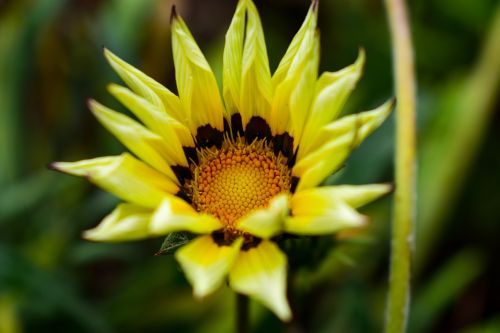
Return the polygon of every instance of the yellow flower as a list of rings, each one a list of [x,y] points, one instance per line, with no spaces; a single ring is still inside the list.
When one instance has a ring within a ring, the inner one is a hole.
[[[274,74],[270,73],[262,26],[255,6],[251,0],[240,0],[226,36],[223,58],[223,99],[220,94],[214,74],[183,20],[173,11],[171,26],[178,96],[107,50],[104,55],[129,88],[113,84],[109,86],[110,93],[131,110],[143,124],[93,101],[88,104],[98,120],[134,154],[96,158],[72,163],[58,162],[53,164],[54,169],[82,177],[125,200],[95,228],[84,232],[87,239],[97,241],[126,241],[184,231],[200,235],[176,252],[175,256],[193,286],[195,297],[203,297],[213,292],[228,278],[230,287],[237,292],[253,297],[269,308],[282,320],[290,320],[291,313],[286,297],[287,257],[272,240],[279,234],[322,235],[364,225],[367,219],[355,210],[391,190],[387,184],[355,186],[319,186],[324,179],[338,169],[352,150],[387,117],[392,107],[389,102],[374,110],[335,120],[361,74],[365,58],[362,50],[353,65],[336,72],[325,72],[318,79],[319,37],[317,30],[317,2],[313,2],[303,24],[294,38]]]

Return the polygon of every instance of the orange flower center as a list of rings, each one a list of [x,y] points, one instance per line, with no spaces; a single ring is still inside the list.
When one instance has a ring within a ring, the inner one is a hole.
[[[266,207],[271,199],[278,194],[290,191],[290,171],[286,163],[286,159],[280,154],[276,155],[271,147],[262,140],[256,140],[251,144],[247,144],[240,137],[236,142],[230,139],[225,140],[221,149],[212,148],[199,151],[199,163],[193,170],[194,177],[188,184],[188,191],[191,195],[193,206],[199,211],[212,214],[221,220],[225,227],[225,232],[238,233],[235,227],[235,222],[248,213],[258,208]]]

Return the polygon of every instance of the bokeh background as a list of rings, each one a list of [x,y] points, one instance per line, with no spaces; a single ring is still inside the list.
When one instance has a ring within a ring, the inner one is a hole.
[[[81,240],[81,231],[96,225],[118,200],[81,180],[46,170],[47,163],[57,160],[75,160],[120,152],[124,149],[98,124],[86,107],[86,99],[92,97],[121,111],[122,107],[105,92],[107,82],[120,82],[102,57],[103,45],[175,91],[169,28],[170,7],[175,2],[220,79],[224,36],[237,0],[6,0],[0,1],[0,333],[37,332],[232,332],[234,327],[234,295],[226,286],[202,302],[192,299],[190,288],[172,256],[154,256],[162,242],[161,238],[126,244],[97,244]],[[496,0],[413,0],[410,5],[418,81],[419,167],[416,241],[410,333],[445,332],[476,333],[500,332],[500,122],[498,87],[500,71],[500,8]],[[309,265],[293,269],[290,296],[295,313],[295,322],[283,326],[270,312],[251,302],[252,332],[319,332],[366,333],[382,331],[388,278],[391,196],[363,209],[373,218],[370,228],[340,239],[324,253],[300,252],[301,256]],[[355,61],[359,45],[366,49],[367,61],[364,76],[346,107],[345,114],[371,109],[394,95],[389,34],[382,0],[320,0],[321,70],[337,70]],[[327,183],[361,183],[393,181],[394,115],[354,153],[343,170],[328,179]],[[257,1],[265,31],[271,66],[274,70],[307,12],[308,0]]]

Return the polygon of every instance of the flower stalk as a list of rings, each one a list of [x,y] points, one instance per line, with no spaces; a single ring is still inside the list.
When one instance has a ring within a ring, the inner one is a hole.
[[[413,228],[415,217],[415,202],[416,198],[415,185],[415,167],[416,135],[415,116],[416,112],[415,83],[412,41],[405,2],[404,0],[385,0],[386,4],[393,46],[393,51],[396,93],[398,103],[396,117],[396,147],[395,176],[396,186],[392,228],[389,291],[386,312],[386,333],[398,333],[405,332],[407,323],[410,300],[410,289],[413,236]]]
[[[236,329],[236,333],[249,333],[249,300],[247,296],[237,293],[236,294]]]

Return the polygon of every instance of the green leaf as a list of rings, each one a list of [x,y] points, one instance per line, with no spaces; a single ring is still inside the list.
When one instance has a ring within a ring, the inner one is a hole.
[[[175,232],[167,235],[164,240],[159,251],[155,255],[167,255],[171,254],[178,248],[187,243],[194,238],[190,233],[184,232]]]

